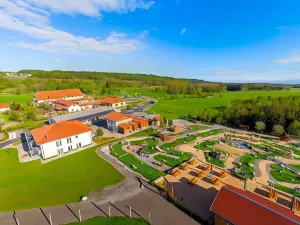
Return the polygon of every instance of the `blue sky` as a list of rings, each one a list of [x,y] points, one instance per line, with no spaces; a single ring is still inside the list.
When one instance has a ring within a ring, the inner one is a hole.
[[[300,18],[299,14],[300,2],[296,0],[281,1],[257,0],[248,1],[226,0],[85,0],[0,0],[0,70],[13,71],[24,69],[106,71],[155,74],[167,76],[201,79],[212,81],[239,82],[255,82],[300,83]]]

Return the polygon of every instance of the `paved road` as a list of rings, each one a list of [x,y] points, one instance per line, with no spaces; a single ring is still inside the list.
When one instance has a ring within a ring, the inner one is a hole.
[[[0,144],[0,149],[3,148],[4,148],[9,145],[14,143],[20,140],[20,138],[16,138],[12,139],[5,141],[1,143]]]

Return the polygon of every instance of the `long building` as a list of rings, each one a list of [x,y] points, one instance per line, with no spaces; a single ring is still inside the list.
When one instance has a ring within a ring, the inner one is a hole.
[[[140,129],[146,128],[150,125],[149,124],[148,120],[130,115],[125,115],[121,113],[117,112],[112,112],[105,116],[106,118],[107,125],[108,129],[114,132],[119,132],[125,134],[127,134]]]
[[[34,97],[34,100],[36,103],[51,102],[62,99],[66,100],[70,100],[79,99],[84,97],[83,93],[78,89],[67,89],[65,90],[44,91],[41,91],[36,93]]]

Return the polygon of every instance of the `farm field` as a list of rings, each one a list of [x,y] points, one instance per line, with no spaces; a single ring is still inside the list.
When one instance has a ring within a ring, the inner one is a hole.
[[[43,164],[38,160],[26,163],[18,163],[17,149],[2,149],[0,152],[0,171],[1,175],[0,180],[0,210],[3,211],[30,208],[36,208],[70,203],[79,201],[81,196],[86,196],[93,190],[116,184],[124,180],[124,176],[120,173],[110,164],[97,155],[96,150],[99,145],[51,162]]]
[[[26,104],[31,102],[33,98],[34,94],[35,93],[27,93],[29,94],[19,95],[8,95],[0,94],[0,103],[9,103],[14,102],[20,104]]]
[[[158,113],[169,118],[175,119],[179,117],[186,116],[190,113],[192,115],[196,116],[198,113],[198,111],[207,108],[212,108],[221,106],[225,106],[232,101],[239,99],[243,100],[248,99],[255,99],[260,96],[265,97],[271,96],[274,97],[284,96],[282,97],[291,96],[295,96],[300,95],[300,89],[293,89],[289,91],[253,91],[235,92],[215,93],[212,98],[207,98],[187,97],[179,96],[179,99],[173,100],[169,99],[159,99],[160,97],[156,97],[160,100],[147,112],[154,113],[152,112]],[[148,97],[154,97],[159,96],[158,92],[154,95],[150,92],[144,92],[145,95],[149,94]],[[163,92],[160,96],[163,98],[164,95]]]
[[[126,217],[117,217],[113,218],[105,217],[101,217],[97,218],[93,218],[83,222],[77,222],[69,224],[70,225],[147,225],[150,224],[141,219],[130,218]]]

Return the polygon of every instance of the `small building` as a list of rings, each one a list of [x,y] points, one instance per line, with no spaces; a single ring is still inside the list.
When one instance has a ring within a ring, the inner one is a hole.
[[[4,112],[5,111],[10,110],[10,107],[8,103],[0,103],[0,112]]]
[[[176,133],[180,132],[181,128],[179,125],[173,125],[173,127],[171,128],[174,133]]]
[[[86,146],[91,145],[93,136],[92,129],[79,121],[64,121],[53,124],[44,126],[30,131],[33,138],[34,142],[29,144],[30,148],[34,148],[41,157],[42,159],[46,159],[66,153],[80,148]]]
[[[213,225],[230,225],[234,224],[239,225],[284,225],[295,225],[300,223],[300,217],[296,215],[288,208],[286,208],[266,198],[259,195],[246,190],[242,190],[228,185],[227,186],[223,186],[214,201],[211,207],[211,210],[213,214]],[[299,204],[293,204],[295,206]]]
[[[106,120],[108,129],[114,132],[119,132],[125,134],[130,133],[136,130],[147,128],[149,125],[148,120],[141,118],[129,115],[125,115],[121,113],[117,112],[112,112],[107,115],[106,116]]]
[[[39,103],[48,102],[52,102],[60,99],[69,100],[79,99],[84,97],[83,93],[78,89],[65,89],[67,90],[62,90],[46,91],[36,92],[35,96],[34,97],[34,101],[39,104]]]
[[[161,116],[158,114],[147,114],[143,112],[135,112],[130,115],[143,118],[147,120],[148,120],[149,126],[160,126],[160,124]]]
[[[101,99],[100,99],[94,103],[95,106],[100,105],[109,106],[113,108],[122,107],[126,106],[126,104],[125,100],[122,99],[117,97],[105,97]]]
[[[75,101],[60,99],[62,100],[58,100],[53,102],[54,108],[55,110],[59,111],[76,112],[80,111],[82,110],[81,106],[80,106],[74,102]]]

